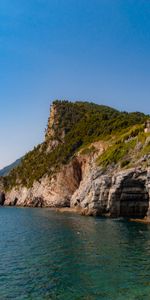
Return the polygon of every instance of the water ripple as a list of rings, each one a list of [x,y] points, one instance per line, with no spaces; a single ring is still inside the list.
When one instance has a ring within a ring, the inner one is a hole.
[[[150,226],[145,224],[128,223],[123,220],[113,220],[101,218],[88,218],[66,213],[62,214],[47,209],[9,208],[0,208],[0,251],[1,255],[0,264],[0,300],[13,299],[22,300],[26,299],[77,300],[82,300],[117,299],[122,300],[131,299],[149,299],[150,289]]]

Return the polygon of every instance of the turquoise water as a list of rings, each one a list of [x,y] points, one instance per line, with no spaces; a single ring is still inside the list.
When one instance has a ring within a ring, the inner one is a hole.
[[[57,213],[48,209],[16,208],[0,208],[0,299],[37,299],[86,300],[113,299],[126,300],[135,299],[139,300],[150,299],[150,225],[143,224],[131,223],[121,220],[115,220],[99,218],[86,217],[82,217],[78,215],[66,213]]]

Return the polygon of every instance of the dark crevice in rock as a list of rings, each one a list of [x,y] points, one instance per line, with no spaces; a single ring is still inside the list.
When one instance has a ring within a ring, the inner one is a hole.
[[[73,171],[73,177],[76,181],[77,187],[78,188],[82,179],[82,163],[80,163],[76,158],[72,161]]]
[[[2,191],[2,193],[0,193],[0,206],[3,206],[5,201],[5,195]]]
[[[43,207],[43,203],[44,205],[43,201],[44,202],[42,197],[35,197],[32,202],[31,205],[33,207]]]
[[[18,198],[16,196],[15,198],[12,205],[16,206],[15,205],[17,204]]]

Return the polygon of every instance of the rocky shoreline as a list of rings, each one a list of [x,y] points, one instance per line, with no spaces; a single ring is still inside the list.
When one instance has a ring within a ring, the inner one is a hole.
[[[66,207],[64,208],[50,208],[53,210],[60,213],[73,213],[77,214],[76,213],[80,215],[86,215],[84,211],[83,210],[79,208],[74,208]],[[149,224],[150,226],[150,217],[148,216],[147,216],[143,218],[128,218],[127,220],[130,222],[140,223],[145,224]],[[106,214],[104,217],[106,217],[106,218],[110,216]]]
[[[131,222],[133,222],[145,224],[150,224],[150,217],[145,217],[142,219],[135,219],[137,218],[133,219],[132,218],[128,220]]]
[[[95,167],[94,162],[88,159],[87,160],[80,157],[78,161],[76,160],[65,167],[55,177],[55,181],[52,179],[45,178],[39,183],[35,182],[34,186],[30,189],[23,187],[15,188],[7,192],[2,191],[0,195],[0,201],[1,205],[10,206],[46,207],[52,207],[62,211],[78,211],[80,214],[85,215],[117,217],[131,217],[143,219],[147,216],[149,216],[150,182],[150,169],[144,170],[136,169],[123,170],[110,175],[111,174],[102,174],[102,170]],[[82,171],[82,179],[79,181],[78,175]],[[80,168],[80,172],[79,172],[78,168]]]

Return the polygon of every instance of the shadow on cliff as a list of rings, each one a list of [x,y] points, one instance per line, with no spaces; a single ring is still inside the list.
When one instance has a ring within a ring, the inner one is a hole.
[[[118,216],[128,218],[128,217],[139,218],[144,218],[147,214],[149,207],[149,196],[148,192],[146,188],[145,181],[140,179],[128,178],[122,181],[120,186],[116,191],[114,197],[114,203],[112,203],[112,207],[114,204],[113,210],[118,212]],[[115,206],[117,208],[114,210]]]

